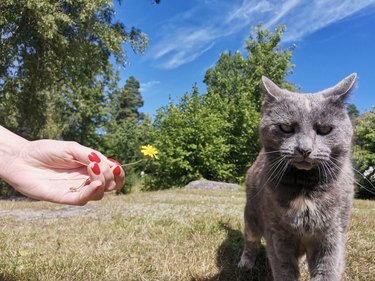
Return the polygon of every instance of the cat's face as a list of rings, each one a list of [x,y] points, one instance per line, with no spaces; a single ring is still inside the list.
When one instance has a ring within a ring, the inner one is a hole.
[[[263,115],[260,126],[260,132],[262,143],[267,152],[278,151],[282,157],[292,165],[298,169],[305,170],[309,170],[321,164],[330,163],[334,160],[350,152],[352,133],[352,125],[345,108],[344,101],[354,84],[357,76],[354,74],[345,79],[334,87],[315,94],[300,94],[294,93],[278,88],[273,82],[266,78],[262,78],[263,86],[265,93],[265,100],[263,106]]]

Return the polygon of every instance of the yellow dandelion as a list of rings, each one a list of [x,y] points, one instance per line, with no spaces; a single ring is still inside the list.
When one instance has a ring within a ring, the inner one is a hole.
[[[145,145],[147,146],[142,146],[141,152],[146,156],[148,156],[152,158],[158,159],[158,155],[157,157],[158,152],[156,148],[151,145]]]

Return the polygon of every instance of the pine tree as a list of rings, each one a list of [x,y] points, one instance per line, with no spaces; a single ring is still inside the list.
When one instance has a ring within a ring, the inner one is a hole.
[[[144,103],[140,91],[140,83],[131,75],[127,80],[122,90],[118,92],[117,96],[114,98],[113,102],[115,102],[114,107],[116,112],[114,114],[116,122],[121,122],[122,120],[129,119],[135,119],[140,121],[144,118],[143,114],[139,112],[139,108],[143,106]]]
[[[105,128],[106,134],[104,137],[105,140],[103,150],[111,157],[122,163],[134,162],[142,158],[140,151],[140,147],[149,142],[149,133],[151,125],[151,119],[139,111],[144,103],[140,91],[140,84],[135,77],[131,76],[126,81],[124,87],[113,92],[110,97],[110,110],[107,122]],[[143,167],[141,162],[139,165],[126,169],[127,179],[125,188],[120,192],[128,192],[138,180],[138,176]]]

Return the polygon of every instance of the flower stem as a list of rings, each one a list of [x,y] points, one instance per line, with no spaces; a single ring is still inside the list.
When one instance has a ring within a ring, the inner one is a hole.
[[[125,164],[121,164],[120,166],[124,167],[134,165],[139,163],[143,161],[145,159],[140,159],[140,160],[133,162]],[[86,166],[88,166],[88,164],[86,164],[77,160],[73,159],[63,158],[65,160],[70,161]]]
[[[143,161],[145,159],[143,159],[133,162],[125,164],[120,165],[122,166],[126,166],[124,167],[137,164]]]

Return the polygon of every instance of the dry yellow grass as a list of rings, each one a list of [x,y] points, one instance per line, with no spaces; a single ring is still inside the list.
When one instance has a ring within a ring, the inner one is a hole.
[[[270,274],[264,250],[259,255],[256,268],[251,272],[241,272],[236,267],[242,248],[242,214],[245,201],[243,192],[196,191],[172,190],[148,193],[138,193],[122,196],[108,196],[100,202],[93,202],[84,207],[69,207],[40,202],[0,202],[0,280],[130,280],[146,281],[169,280],[209,281],[220,280],[270,280]],[[375,280],[375,251],[374,247],[375,235],[375,202],[356,200],[349,233],[346,281],[358,280],[365,281]],[[305,271],[303,268],[303,280],[307,280]]]

